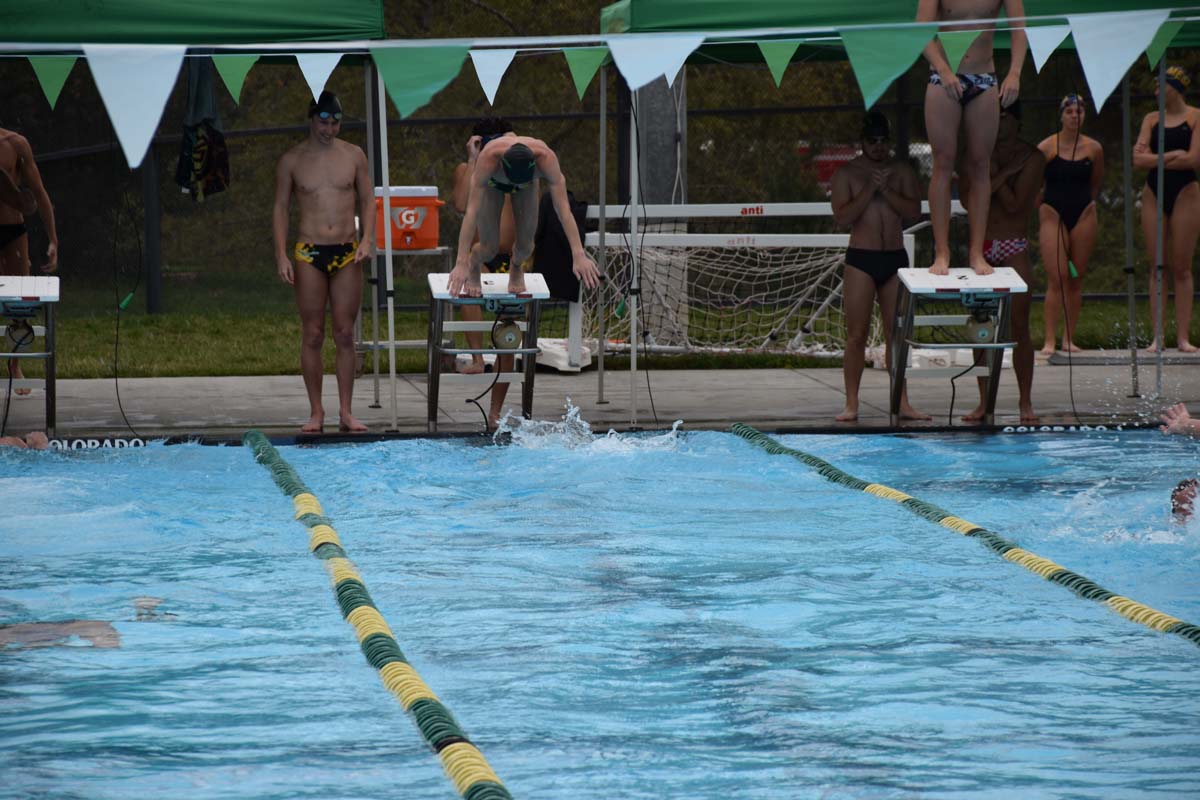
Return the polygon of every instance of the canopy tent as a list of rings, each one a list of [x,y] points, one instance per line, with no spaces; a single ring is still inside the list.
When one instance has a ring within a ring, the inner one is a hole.
[[[913,22],[915,18],[915,3],[897,3],[892,0],[857,0],[852,10],[823,0],[758,0],[750,4],[742,0],[619,0],[601,10],[601,31],[605,33],[642,33],[693,30],[715,31],[762,28],[799,29],[814,32],[836,30],[848,26],[892,25]],[[1154,0],[1024,0],[1025,14],[1032,24],[1040,18],[1063,18],[1067,15],[1121,11],[1144,11],[1152,9],[1180,9],[1180,4]],[[1200,44],[1200,22],[1188,22],[1175,40],[1175,46],[1194,47]]]
[[[206,0],[194,3],[139,0],[9,0],[5,3],[3,40],[7,42],[64,43],[219,44],[380,39],[385,37],[382,0],[340,0],[335,5],[323,0]]]
[[[52,24],[66,16],[60,3],[51,10],[46,2],[19,0],[6,17],[16,22],[0,34],[0,51],[29,56],[32,61],[53,59],[53,53],[85,54],[131,165],[139,164],[188,45],[202,45],[217,58],[254,60],[262,54],[295,55],[315,95],[342,54],[370,55],[379,88],[377,119],[368,121],[385,132],[384,95],[390,96],[402,116],[412,115],[457,75],[469,54],[486,95],[491,98],[516,52],[564,53],[581,96],[607,54],[633,90],[664,76],[671,81],[686,61],[713,48],[746,48],[782,71],[794,55],[779,44],[814,46],[848,56],[868,107],[916,59],[937,28],[911,20],[912,5],[866,0],[855,8],[853,20],[840,19],[824,3],[772,0],[751,4],[706,0],[624,0],[604,10],[602,33],[588,36],[522,37],[403,41],[363,40],[383,33],[380,0],[351,0],[325,15],[320,0],[258,0],[249,11],[231,0],[183,11],[154,0],[112,0],[98,7],[85,0],[71,0],[82,20],[80,28]],[[1028,23],[1046,36],[1029,36],[1036,66],[1071,35],[1096,104],[1101,104],[1144,50],[1157,62],[1167,44],[1200,43],[1200,7],[1177,8],[1157,0],[1027,0]],[[953,35],[938,34],[948,46]],[[78,44],[107,41],[121,44]]]
[[[853,21],[845,20],[846,9],[818,0],[762,0],[753,4],[734,0],[619,0],[601,10],[601,31],[608,34],[680,36],[702,30],[706,38],[686,58],[687,63],[767,61],[778,84],[790,61],[817,58],[848,58],[869,108],[894,79],[908,69],[934,33],[919,30],[913,5],[880,0],[862,0],[855,4]],[[1054,49],[1077,48],[1097,111],[1121,81],[1126,135],[1129,128],[1129,97],[1127,71],[1143,50],[1159,75],[1160,114],[1166,47],[1200,47],[1200,7],[1184,7],[1158,0],[1024,0],[1025,20],[1031,54],[1039,71]],[[1125,221],[1133,395],[1137,393],[1137,351],[1134,333],[1134,298],[1132,217],[1127,206]],[[1165,300],[1162,278],[1163,216],[1159,197],[1156,266]],[[1000,19],[994,46],[1007,49],[1010,38]],[[1126,195],[1131,195],[1129,145],[1126,141],[1124,166]],[[636,179],[631,177],[631,222],[637,225]],[[1161,343],[1163,302],[1157,303],[1156,338]],[[1157,357],[1157,392],[1162,393],[1162,350]],[[959,48],[944,31],[937,33],[948,51]],[[631,400],[636,423],[636,383],[631,380]],[[975,34],[963,32],[961,53]],[[637,154],[630,156],[631,176],[636,174]],[[1159,174],[1162,181],[1163,155],[1159,141]],[[632,364],[636,370],[636,346],[632,351]],[[631,322],[636,326],[636,297]]]

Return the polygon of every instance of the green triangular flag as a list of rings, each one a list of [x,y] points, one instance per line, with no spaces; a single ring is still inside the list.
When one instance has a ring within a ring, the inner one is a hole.
[[[388,94],[403,119],[428,103],[432,97],[458,75],[470,49],[469,45],[455,46],[403,47],[391,48],[371,48],[372,57],[383,79]]]
[[[77,56],[32,56],[27,58],[33,68],[45,95],[53,110],[62,88],[76,61]]]
[[[959,30],[939,32],[938,37],[941,42],[951,69],[957,72],[963,57],[969,48],[983,31],[982,30]]]
[[[1183,21],[1167,21],[1162,25],[1145,52],[1152,69],[1157,67],[1160,60],[1174,38],[1184,25]]]
[[[211,57],[217,70],[236,103],[240,103],[240,96],[246,75],[260,57],[256,55],[215,55]]]
[[[800,44],[799,40],[784,41],[774,40],[756,42],[771,72],[777,87],[779,87],[784,73]]]
[[[869,109],[879,98],[893,81],[910,67],[936,32],[936,25],[931,24],[886,30],[880,29],[847,29],[839,32],[864,99],[865,107]]]
[[[608,56],[610,50],[605,46],[597,47],[565,48],[562,51],[566,60],[580,100],[598,69]]]

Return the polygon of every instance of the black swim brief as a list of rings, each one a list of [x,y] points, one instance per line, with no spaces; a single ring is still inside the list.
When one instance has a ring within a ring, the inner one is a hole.
[[[484,264],[489,272],[501,274],[509,272],[511,260],[511,254],[507,253],[500,253]]]
[[[27,233],[27,225],[23,223],[4,224],[0,224],[0,248],[6,247],[11,243]]]
[[[877,287],[881,287],[897,274],[898,270],[909,266],[907,251],[903,249],[882,251],[857,248],[847,248],[844,260],[847,266],[859,270],[872,278]]]
[[[989,73],[958,73],[957,77],[962,88],[962,95],[959,103],[964,107],[987,90],[997,85],[997,78],[995,74]],[[937,72],[931,72],[929,81],[931,85],[941,86],[942,82],[940,76]]]
[[[351,242],[336,244],[317,244],[297,242],[294,251],[294,256],[297,261],[307,263],[331,276],[349,264],[353,263],[357,248],[357,243]]]

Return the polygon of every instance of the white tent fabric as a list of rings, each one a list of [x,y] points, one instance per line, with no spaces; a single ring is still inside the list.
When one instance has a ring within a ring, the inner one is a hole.
[[[1071,28],[1068,24],[1047,26],[1028,27],[1025,29],[1030,52],[1034,60],[1035,71],[1039,73],[1050,57],[1071,32]]]

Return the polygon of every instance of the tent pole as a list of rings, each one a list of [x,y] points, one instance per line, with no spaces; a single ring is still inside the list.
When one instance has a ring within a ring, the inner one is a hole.
[[[1134,261],[1133,212],[1132,165],[1131,119],[1131,104],[1129,75],[1127,72],[1122,82],[1123,185],[1124,193],[1125,273],[1127,277],[1128,330],[1131,364],[1131,389],[1128,397],[1139,397],[1138,370],[1138,345],[1136,331],[1136,305],[1135,301],[1136,285]]]
[[[393,274],[393,258],[391,212],[390,176],[388,154],[386,92],[381,71],[376,67],[378,96],[378,122],[380,130],[380,162],[382,178],[384,239],[385,249],[385,294],[387,306],[387,319],[389,376],[391,388],[391,404],[392,418],[391,430],[398,430],[398,415],[395,352],[395,328]]]
[[[1157,295],[1155,314],[1156,366],[1156,383],[1155,398],[1162,398],[1162,375],[1164,342],[1163,319],[1166,296],[1164,268],[1164,169],[1166,117],[1165,106],[1165,94],[1166,58],[1164,53],[1159,62],[1158,89],[1158,106],[1159,116],[1157,150],[1157,184],[1159,188],[1156,194],[1155,262],[1153,273],[1156,279],[1154,291]]]
[[[629,337],[630,353],[630,426],[637,426],[637,397],[636,384],[637,362],[638,322],[640,291],[639,258],[637,239],[638,207],[640,200],[639,189],[638,161],[640,156],[638,145],[637,117],[638,95],[636,90],[631,92],[630,139],[630,234],[629,245],[631,273],[629,295],[630,331]]]
[[[599,178],[598,201],[598,267],[601,277],[606,274],[606,221],[607,145],[607,68],[602,64],[599,73],[600,100],[599,121]],[[598,349],[598,375],[597,404],[607,404],[604,394],[605,369],[604,362],[607,338],[607,303],[606,282],[602,281],[597,289]]]
[[[374,89],[376,83],[374,62],[368,59],[364,65],[367,158],[369,163],[369,172],[372,178],[372,186],[379,185],[378,140],[376,121]],[[379,257],[377,253],[371,260],[371,333],[373,369],[372,377],[373,389],[373,401],[370,408],[381,408],[379,370],[380,355],[378,346],[379,338]],[[362,321],[360,311],[360,331]]]

